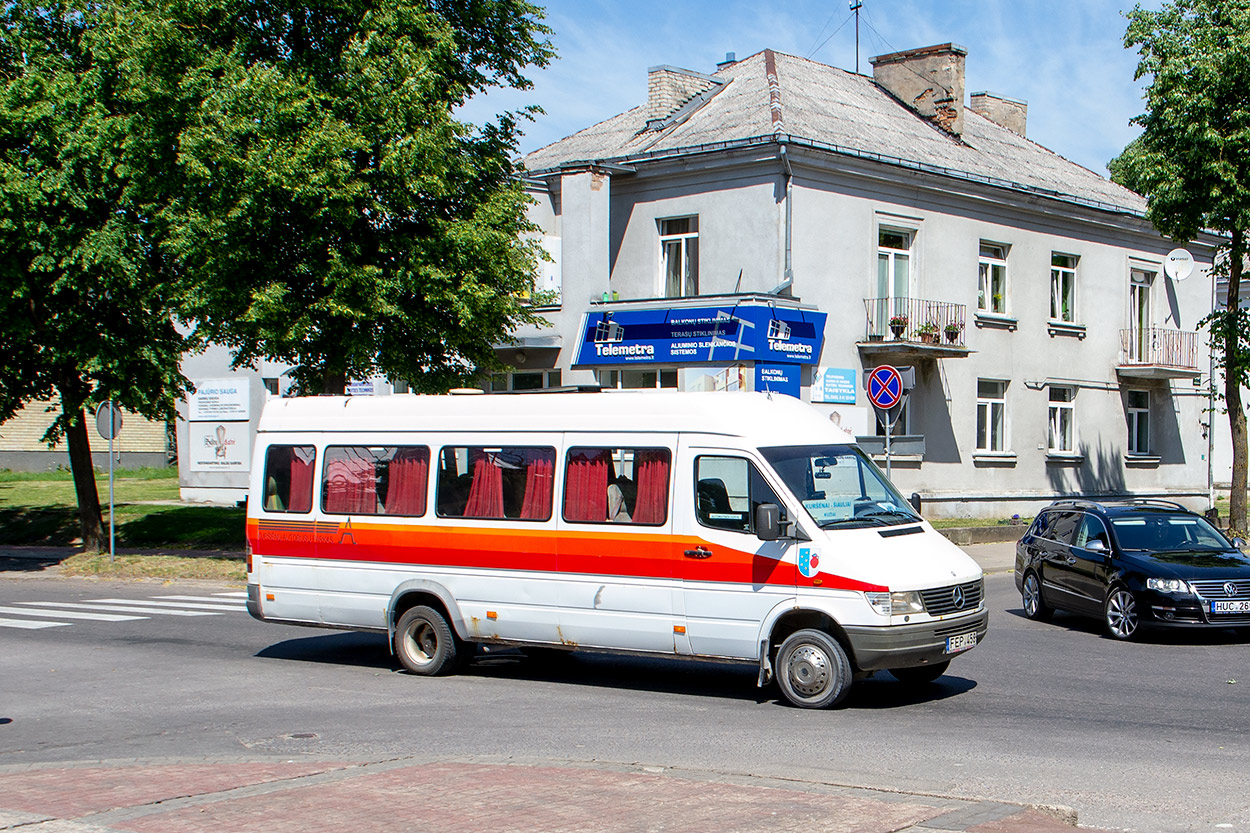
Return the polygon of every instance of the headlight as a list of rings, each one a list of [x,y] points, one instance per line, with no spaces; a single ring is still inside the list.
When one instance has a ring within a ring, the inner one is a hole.
[[[1189,593],[1190,589],[1187,582],[1177,579],[1147,578],[1146,585],[1148,589],[1162,592],[1173,593]]]
[[[884,616],[899,615],[906,615],[925,612],[922,599],[919,593],[915,591],[895,591],[890,593],[884,592],[865,592],[865,596],[876,612]]]

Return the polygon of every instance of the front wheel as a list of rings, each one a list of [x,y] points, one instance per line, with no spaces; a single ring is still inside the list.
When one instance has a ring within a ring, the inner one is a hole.
[[[933,682],[943,675],[950,665],[950,660],[920,666],[888,669],[890,674],[899,682],[910,685],[925,684]]]
[[[445,618],[439,611],[427,606],[418,606],[410,609],[401,616],[395,631],[395,651],[402,664],[409,672],[424,676],[436,676],[450,673],[457,666],[457,655],[468,655],[467,647],[457,639]]]
[[[1122,586],[1115,586],[1110,591],[1104,606],[1104,621],[1108,634],[1118,640],[1132,640],[1138,631],[1140,623],[1133,594]]]
[[[783,694],[790,703],[798,707],[818,709],[832,706],[844,699],[852,680],[852,672],[846,653],[838,642],[826,632],[811,629],[803,629],[789,636],[781,645],[777,659],[777,679]]]
[[[1044,602],[1039,578],[1035,572],[1030,571],[1023,577],[1021,593],[1023,609],[1027,618],[1037,621],[1049,621],[1054,610]]]

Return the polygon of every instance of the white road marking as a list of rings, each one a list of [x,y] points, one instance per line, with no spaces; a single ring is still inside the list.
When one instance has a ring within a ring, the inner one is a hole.
[[[213,603],[215,607],[238,608],[245,608],[245,600],[238,600],[207,596],[166,595],[152,598],[158,599],[184,601],[193,602],[209,602]]]
[[[247,595],[247,591],[233,591],[229,592],[225,592],[213,594],[215,596],[239,598],[246,599]]]
[[[231,612],[238,609],[237,605],[219,603],[215,604],[209,604],[186,602],[157,601],[149,599],[136,600],[130,599],[107,598],[86,600],[93,603],[112,604],[138,604],[162,609],[205,610],[220,612]]]
[[[221,615],[220,613],[199,611],[177,610],[154,607],[143,607],[135,605],[92,604],[47,602],[18,602],[18,604],[42,607],[61,607],[75,609],[136,613],[151,615],[193,616],[208,616]]]
[[[25,629],[40,629],[61,626],[67,626],[71,623],[64,622],[17,620],[0,618],[0,627],[5,627]]]
[[[54,613],[58,618],[62,618],[114,622],[138,620],[149,618],[144,616],[124,615],[101,613],[92,613],[68,610],[58,610]],[[4,606],[0,606],[0,613],[27,615],[44,615],[46,611]]]

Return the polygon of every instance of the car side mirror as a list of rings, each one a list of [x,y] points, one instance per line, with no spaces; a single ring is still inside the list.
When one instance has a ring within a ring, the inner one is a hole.
[[[1085,549],[1091,552],[1106,552],[1108,548],[1105,542],[1100,539],[1094,539],[1087,542]]]
[[[1245,539],[1240,537],[1235,537],[1233,541],[1234,546],[1239,549],[1245,549],[1247,543]]]
[[[777,504],[769,503],[763,503],[756,506],[754,520],[755,531],[758,538],[764,541],[774,541],[781,537],[781,510]]]

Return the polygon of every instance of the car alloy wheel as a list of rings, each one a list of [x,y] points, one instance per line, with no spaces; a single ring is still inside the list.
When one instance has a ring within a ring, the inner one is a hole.
[[[1126,588],[1118,586],[1111,589],[1105,604],[1105,624],[1110,635],[1116,639],[1125,640],[1132,639],[1138,631],[1139,621],[1134,597]]]

